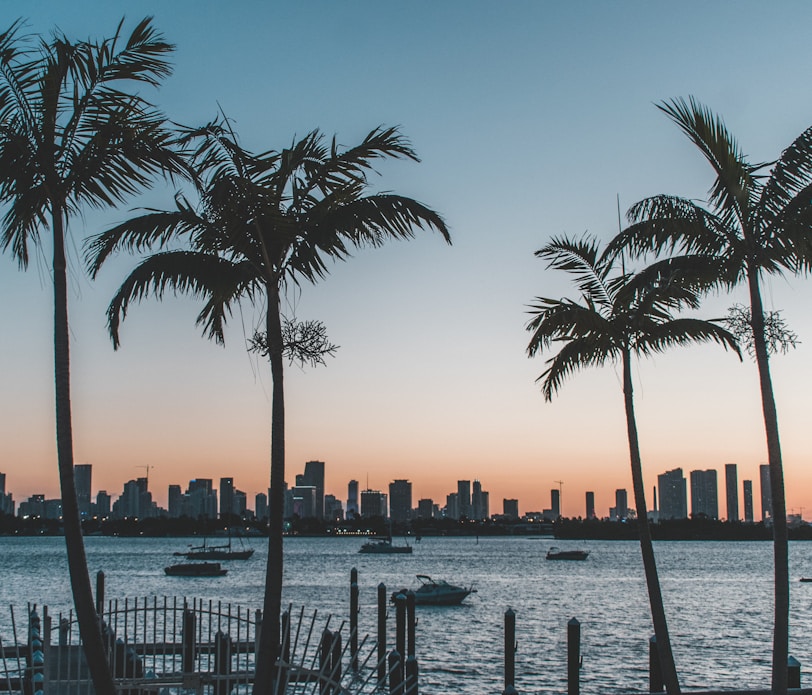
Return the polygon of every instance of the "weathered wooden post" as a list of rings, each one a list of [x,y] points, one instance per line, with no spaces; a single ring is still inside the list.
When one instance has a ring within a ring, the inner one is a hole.
[[[219,630],[215,636],[214,670],[217,677],[228,676],[232,673],[232,642],[230,636]],[[231,681],[227,678],[219,678],[216,682],[215,691],[216,695],[227,695],[231,690]]]
[[[358,625],[359,603],[358,570],[352,567],[351,572],[350,597],[350,638],[351,642],[350,649],[350,653],[351,667],[353,671],[358,671]]]
[[[98,618],[101,624],[104,610],[105,586],[105,573],[101,570],[97,572],[96,585],[96,610]]]
[[[60,647],[67,646],[69,643],[70,621],[66,617],[61,617],[59,624],[59,630],[58,643]]]
[[[567,624],[567,661],[568,695],[580,695],[580,640],[581,636],[580,623],[574,616]]]
[[[502,695],[517,695],[517,691],[514,686],[515,680],[515,654],[517,649],[517,645],[515,637],[515,612],[509,607],[505,613],[505,672],[505,688]]]
[[[41,637],[41,622],[38,614],[34,607],[29,616],[29,662],[31,677],[31,689],[35,695],[42,695],[44,687],[44,658],[43,645]]]
[[[291,626],[290,613],[286,609],[281,616],[281,630],[282,658],[285,664],[290,664],[291,634]]]
[[[415,611],[416,599],[414,591],[410,590],[406,593],[407,630],[407,658],[416,656],[416,618]]]
[[[182,671],[185,673],[193,673],[195,666],[196,644],[196,616],[193,610],[187,608],[183,610],[182,627]]]
[[[386,660],[386,612],[387,608],[386,593],[386,587],[384,583],[380,583],[377,588],[377,601],[378,613],[377,632],[378,654],[378,684],[380,688],[385,684],[387,667]]]
[[[331,672],[333,680],[337,683],[341,681],[342,673],[342,663],[341,659],[342,651],[342,639],[340,631],[336,631],[333,635],[331,661]]]
[[[395,602],[396,622],[396,634],[395,649],[401,657],[401,670],[404,666],[403,662],[406,651],[406,596],[402,593],[398,593],[394,598]]]
[[[389,670],[389,689],[390,695],[402,695],[403,681],[403,664],[400,654],[397,650],[393,650],[388,656]]]
[[[664,682],[662,675],[659,654],[657,646],[656,635],[652,635],[649,641],[649,690],[652,694],[665,691]]]
[[[415,656],[412,655],[407,657],[405,665],[405,695],[419,695],[418,686],[418,662]]]
[[[799,661],[790,655],[788,658],[788,682],[787,684],[788,688],[801,688],[801,665]]]
[[[332,641],[333,634],[329,629],[325,628],[322,633],[319,651],[319,673],[321,677],[321,682],[319,688],[320,695],[330,695],[331,688],[327,681],[329,679],[331,671]]]

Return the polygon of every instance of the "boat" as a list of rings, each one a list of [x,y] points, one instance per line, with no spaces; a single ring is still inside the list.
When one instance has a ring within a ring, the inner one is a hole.
[[[168,566],[164,568],[165,574],[171,576],[182,576],[201,577],[222,576],[226,575],[227,570],[221,567],[220,563],[216,562],[193,562],[189,563],[179,563]]]
[[[184,557],[189,560],[201,561],[212,560],[245,560],[251,557],[255,553],[253,548],[232,549],[231,535],[229,535],[227,544],[218,545],[207,545],[205,538],[202,546],[191,546],[188,551],[176,552],[173,555]]]
[[[414,592],[416,605],[458,605],[468,596],[477,590],[472,586],[468,587],[452,585],[444,580],[435,580],[427,575],[416,575],[420,585]],[[392,594],[392,602],[397,595],[406,593],[408,589],[402,589]]]
[[[800,582],[812,582],[812,577],[801,577],[800,580]]]
[[[546,555],[546,560],[586,560],[589,554],[589,551],[583,550],[561,550],[557,547],[550,547]]]
[[[374,538],[364,543],[359,550],[358,553],[375,554],[411,554],[413,550],[410,545],[393,545],[391,537]]]

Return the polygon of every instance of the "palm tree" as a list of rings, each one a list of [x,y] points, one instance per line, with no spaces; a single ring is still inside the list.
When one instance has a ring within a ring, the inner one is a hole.
[[[658,106],[699,149],[710,164],[716,176],[706,207],[684,198],[660,195],[646,199],[634,205],[627,213],[630,224],[611,244],[613,252],[628,250],[640,254],[670,251],[701,255],[714,265],[717,284],[730,288],[745,281],[749,292],[749,322],[759,377],[769,465],[774,543],[774,630],[771,692],[778,694],[786,693],[789,632],[789,575],[786,506],[778,423],[769,365],[770,340],[767,335],[760,283],[763,275],[808,270],[812,261],[810,234],[812,230],[812,127],[806,130],[771,164],[750,164],[721,119],[692,98],[664,102]]]
[[[69,344],[66,242],[69,220],[87,206],[94,208],[113,206],[145,186],[156,172],[176,170],[178,164],[167,148],[167,136],[162,127],[163,117],[147,101],[126,91],[126,83],[156,85],[171,71],[166,57],[173,49],[155,30],[150,19],[143,19],[127,38],[121,35],[121,22],[112,38],[99,42],[72,42],[62,34],[54,34],[50,41],[21,34],[19,20],[0,36],[0,200],[4,206],[0,247],[11,252],[23,270],[28,266],[29,246],[44,244],[43,234],[50,233],[53,249],[54,337],[56,434],[63,520],[70,578],[81,635],[96,693],[113,694],[114,686],[106,660],[85,557],[75,486],[70,395]]]
[[[282,589],[285,458],[284,359],[286,350],[281,303],[286,287],[304,280],[315,282],[328,273],[327,260],[346,260],[352,247],[379,246],[388,238],[412,238],[416,228],[434,228],[450,243],[448,229],[439,214],[413,199],[392,194],[368,193],[367,175],[376,160],[386,157],[418,160],[410,145],[395,128],[376,128],[357,146],[341,151],[334,140],[327,146],[321,133],[315,130],[282,151],[254,155],[239,146],[235,135],[220,122],[186,134],[186,142],[198,143],[190,155],[202,182],[200,206],[193,206],[184,196],[177,197],[174,211],[149,211],[100,235],[88,250],[94,276],[106,258],[118,248],[137,252],[164,249],[142,261],[119,288],[108,309],[109,330],[115,346],[119,345],[119,325],[131,302],[153,294],[160,298],[168,288],[206,299],[197,321],[209,337],[223,343],[225,323],[233,307],[244,300],[264,310],[264,324],[255,341],[269,358],[273,385],[272,398],[269,548],[261,634],[254,693],[265,695],[271,691],[275,663],[280,651],[280,622]],[[185,249],[166,248],[184,238]]]
[[[687,343],[714,341],[739,353],[735,338],[717,323],[691,318],[674,318],[674,312],[682,307],[693,308],[698,305],[698,294],[677,262],[666,261],[650,266],[637,273],[623,271],[616,275],[613,258],[600,253],[598,242],[590,237],[575,241],[564,237],[554,239],[534,255],[548,261],[548,267],[571,274],[581,295],[580,300],[537,298],[531,306],[532,319],[526,328],[533,333],[527,351],[531,357],[561,344],[561,350],[547,361],[548,368],[539,377],[545,399],[550,401],[570,374],[581,368],[619,361],[622,366],[624,398],[634,496],[646,582],[663,678],[669,695],[678,695],[680,689],[669,636],[649,526],[634,406],[631,367],[632,356],[647,355]]]

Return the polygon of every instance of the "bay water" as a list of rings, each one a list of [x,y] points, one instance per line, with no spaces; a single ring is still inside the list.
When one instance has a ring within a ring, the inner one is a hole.
[[[457,607],[418,607],[417,644],[421,691],[432,695],[500,693],[504,686],[504,612],[511,607],[516,613],[516,689],[522,693],[560,693],[566,690],[566,624],[572,617],[581,622],[583,665],[580,685],[584,693],[646,692],[648,688],[648,641],[653,632],[638,543],[629,541],[557,541],[547,538],[424,538],[410,555],[359,555],[360,537],[285,539],[284,604],[332,616],[337,623],[348,620],[351,568],[358,569],[360,596],[359,633],[376,636],[377,585],[384,582],[388,591],[416,587],[415,575],[424,574],[456,584],[474,585],[478,591]],[[771,542],[660,542],[654,544],[677,668],[684,689],[768,688],[770,681],[773,591]],[[106,574],[106,599],[176,596],[232,603],[251,610],[262,608],[267,539],[257,538],[244,541],[257,551],[248,561],[227,561],[228,575],[216,578],[167,577],[162,568],[176,560],[172,555],[201,539],[90,537],[85,540],[91,577],[101,570]],[[10,636],[6,606],[13,605],[21,617],[28,604],[46,605],[53,616],[72,607],[63,537],[0,537],[0,636],[6,644]],[[812,584],[797,581],[812,576],[812,543],[790,543],[791,609],[790,654],[802,663],[802,685],[809,686],[812,675]],[[551,545],[590,550],[585,562],[546,562],[545,553]],[[390,609],[389,634],[393,634],[394,611]]]

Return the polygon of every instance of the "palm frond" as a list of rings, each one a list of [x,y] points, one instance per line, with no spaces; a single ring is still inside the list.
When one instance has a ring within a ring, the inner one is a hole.
[[[542,393],[546,401],[551,401],[554,394],[558,392],[565,380],[575,372],[586,367],[603,365],[607,360],[615,358],[619,352],[618,345],[611,341],[604,341],[599,335],[594,339],[585,338],[572,340],[566,343],[556,355],[546,362],[549,366],[535,381],[541,381]]]
[[[539,297],[529,307],[528,313],[534,317],[528,321],[526,328],[532,335],[526,351],[529,357],[545,352],[555,343],[572,339],[587,339],[591,337],[604,335],[613,340],[618,337],[614,333],[610,320],[603,316],[593,306],[580,304],[568,299],[559,300]]]
[[[547,268],[564,271],[573,275],[577,286],[585,300],[606,308],[611,306],[613,300],[606,281],[610,265],[601,260],[597,240],[593,237],[585,236],[579,239],[571,239],[567,237],[555,237],[533,255],[548,262]]]
[[[632,343],[632,350],[639,355],[647,355],[653,353],[660,353],[672,347],[683,346],[694,343],[714,342],[733,352],[741,359],[741,352],[737,341],[734,335],[717,323],[717,320],[706,320],[691,318],[677,318],[664,323],[654,322],[649,323],[645,330],[641,330],[636,334]]]

